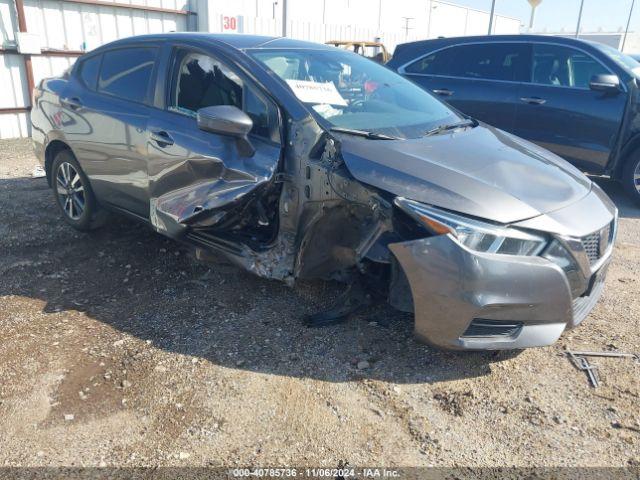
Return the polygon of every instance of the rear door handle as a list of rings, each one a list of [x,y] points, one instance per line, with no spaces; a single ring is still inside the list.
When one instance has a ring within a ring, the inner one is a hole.
[[[66,98],[60,99],[60,103],[64,106],[73,110],[76,110],[82,107],[82,103],[78,97],[73,97],[69,98]]]
[[[546,103],[546,100],[539,97],[523,97],[519,99],[523,102],[534,105],[542,105]]]
[[[157,131],[152,131],[150,135],[150,139],[154,141],[161,147],[169,146],[174,144],[174,141],[170,134],[163,130],[159,130]]]
[[[434,93],[441,96],[452,96],[454,93],[455,92],[445,88],[443,89],[434,89],[433,92]]]

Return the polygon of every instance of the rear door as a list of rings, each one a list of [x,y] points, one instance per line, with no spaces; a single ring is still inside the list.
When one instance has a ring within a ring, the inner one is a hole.
[[[589,88],[591,76],[598,74],[612,74],[609,68],[587,52],[568,46],[545,43],[533,43],[533,49],[531,82],[523,84],[516,114],[515,133],[548,149],[587,171],[598,173],[604,170],[615,143],[624,112],[627,96],[626,92],[612,93],[594,91]]]
[[[516,108],[520,83],[528,78],[529,48],[523,43],[504,43],[493,42],[451,46],[429,54],[401,68],[402,73],[466,114],[502,129],[512,130],[514,126]]]
[[[149,105],[152,84],[159,47],[132,45],[113,49],[89,58],[80,65],[78,81],[84,84],[84,89],[76,89],[68,92],[61,102],[76,120],[65,129],[66,135],[92,185],[99,201],[121,208],[140,216],[148,217],[146,193],[146,162],[147,124],[151,109]]]
[[[167,58],[160,108],[156,109],[149,123],[148,158],[147,163],[149,207],[152,222],[157,230],[178,235],[187,225],[231,230],[225,212],[256,196],[271,180],[279,163],[281,150],[279,110],[273,101],[253,83],[248,80],[232,65],[217,58],[209,49],[205,51],[188,45],[175,45],[167,49]],[[201,107],[231,105],[243,110],[254,122],[249,138],[256,152],[252,157],[242,156],[235,138],[200,130],[197,125],[196,113]],[[267,218],[263,218],[264,227],[271,221]]]

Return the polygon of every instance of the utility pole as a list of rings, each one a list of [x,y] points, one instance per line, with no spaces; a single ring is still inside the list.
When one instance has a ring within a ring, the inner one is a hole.
[[[495,8],[496,0],[492,0],[492,4],[491,9],[489,22],[488,35],[491,35],[492,33],[493,27],[493,23]]]
[[[528,0],[529,5],[530,3],[531,9],[531,13],[529,25],[529,30],[528,28],[529,33],[532,32],[534,26],[535,14],[536,9],[540,4],[543,0]]]
[[[627,22],[622,44],[621,51],[624,52],[625,45],[629,29],[633,11],[635,2],[635,0],[632,0],[628,20]]]
[[[288,0],[282,0],[282,36],[285,37],[287,36],[288,11]]]
[[[404,25],[405,33],[405,39],[409,38],[408,37],[408,31],[414,27],[409,27],[409,21],[415,19],[415,17],[402,17],[402,18],[405,22],[405,27]]]
[[[584,4],[584,0],[581,0],[580,8],[579,13],[577,26],[576,31],[575,38],[578,38],[579,36],[581,26],[581,22]]]

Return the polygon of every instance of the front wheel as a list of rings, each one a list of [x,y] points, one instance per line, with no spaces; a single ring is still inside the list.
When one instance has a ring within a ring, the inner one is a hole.
[[[77,161],[71,152],[67,150],[63,150],[56,155],[52,168],[52,183],[55,199],[65,221],[74,228],[81,231],[88,231],[99,227],[104,223],[105,212],[101,210],[96,200],[88,180]]]
[[[635,201],[638,204],[640,204],[640,154],[636,153],[624,166],[623,174],[621,179],[625,190]]]

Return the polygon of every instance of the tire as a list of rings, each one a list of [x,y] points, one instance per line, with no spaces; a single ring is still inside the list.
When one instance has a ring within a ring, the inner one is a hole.
[[[640,205],[640,152],[635,152],[624,165],[621,180],[624,188],[627,193],[635,202],[635,203]]]
[[[88,231],[96,229],[103,225],[106,219],[106,212],[100,208],[86,176],[71,151],[62,149],[54,158],[51,173],[51,183],[55,201],[66,223],[80,231]]]

